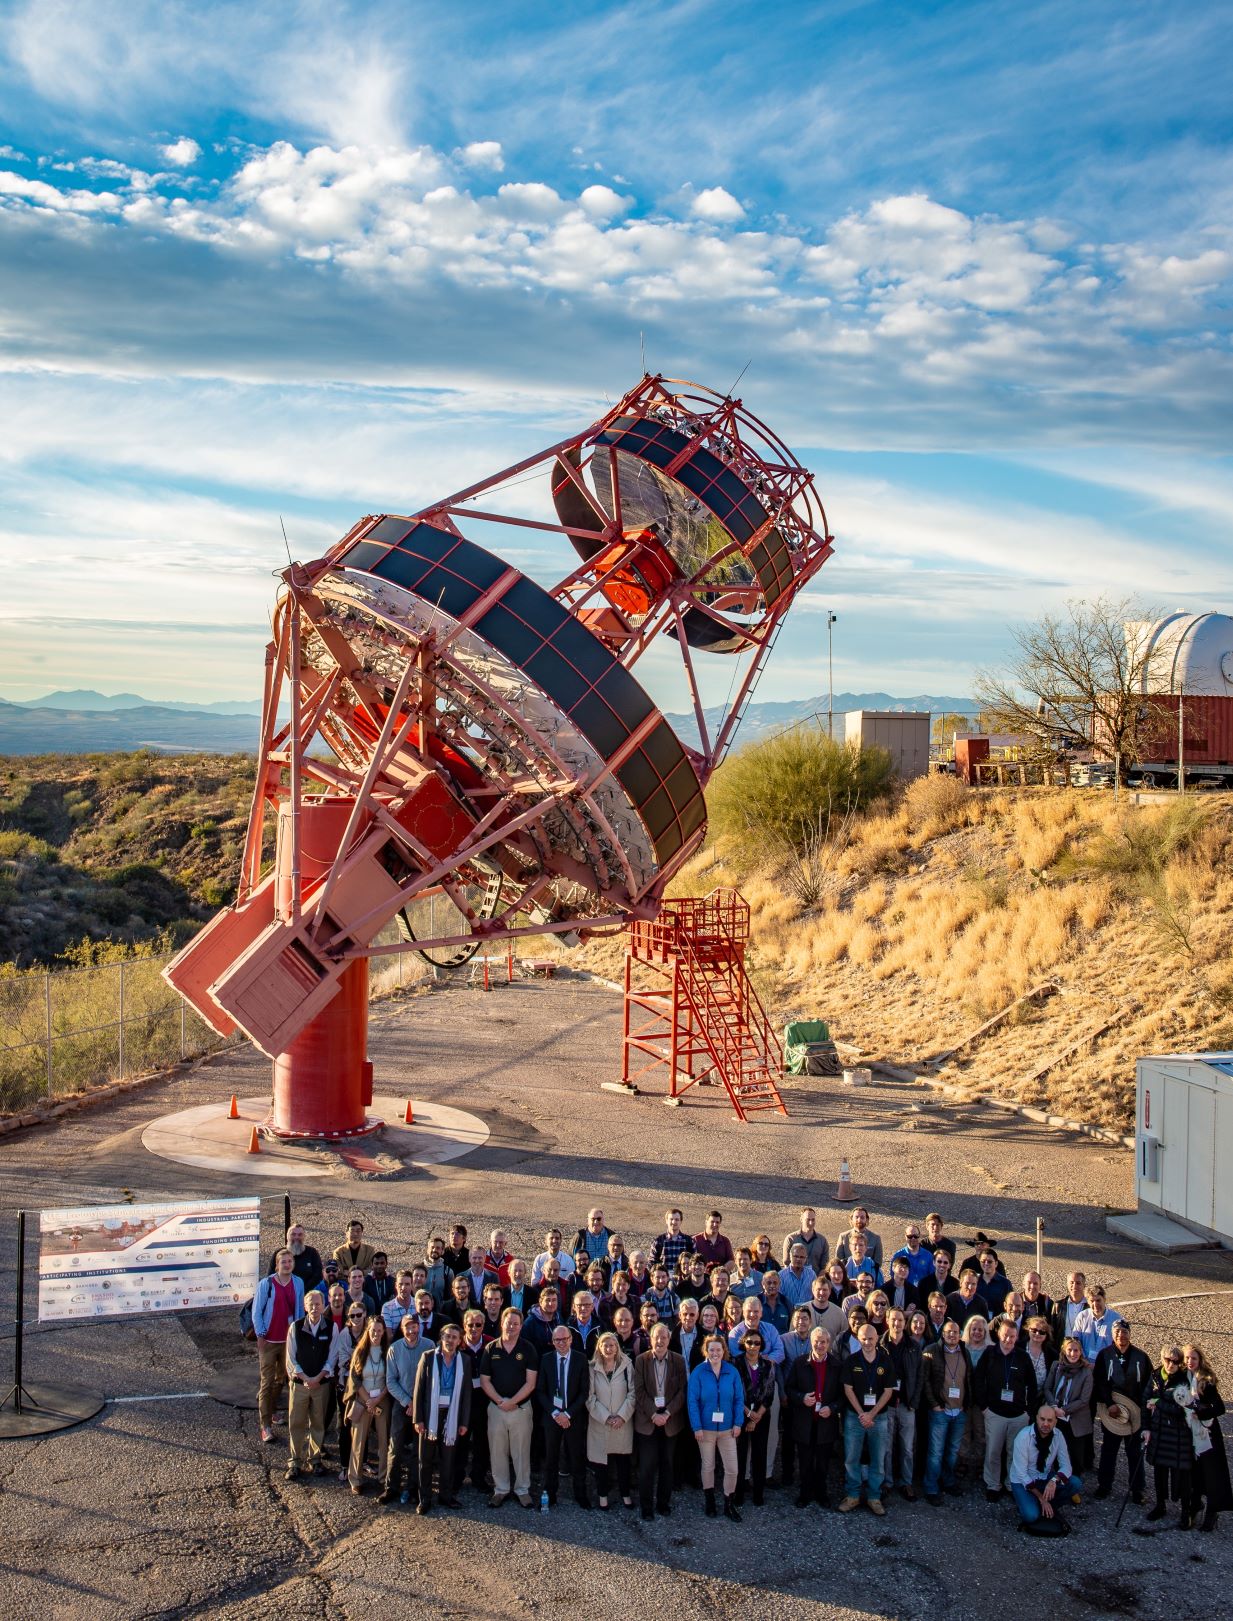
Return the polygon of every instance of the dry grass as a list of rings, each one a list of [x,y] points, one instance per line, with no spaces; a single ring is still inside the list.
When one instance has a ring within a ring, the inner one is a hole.
[[[773,870],[740,883],[752,907],[754,960],[773,1020],[792,1014],[825,1017],[840,1040],[856,1044],[866,1056],[919,1064],[1047,978],[1060,985],[1059,994],[1025,1007],[945,1068],[946,1078],[1127,1130],[1133,1121],[1134,1061],[1147,1053],[1233,1044],[1233,796],[1194,796],[1183,805],[1131,805],[1106,793],[1048,789],[972,795],[955,783],[921,782],[895,807],[858,823],[821,900],[808,907],[787,895]],[[698,894],[739,879],[709,851],[687,867],[673,890]],[[1112,1016],[1111,1027],[1031,1083],[1027,1077]],[[608,972],[616,978],[624,951],[619,939],[603,948]]]

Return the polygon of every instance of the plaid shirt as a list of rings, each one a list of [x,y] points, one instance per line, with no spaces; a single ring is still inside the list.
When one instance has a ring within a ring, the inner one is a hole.
[[[681,1255],[694,1252],[695,1246],[693,1238],[683,1232],[677,1235],[661,1233],[654,1239],[651,1250],[651,1267],[662,1264],[668,1271],[670,1280],[676,1277],[677,1264]]]

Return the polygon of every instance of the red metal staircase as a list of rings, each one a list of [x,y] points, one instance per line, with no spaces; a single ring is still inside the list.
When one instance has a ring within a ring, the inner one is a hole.
[[[764,1009],[744,966],[749,930],[749,906],[736,890],[718,889],[705,897],[667,901],[656,920],[631,924],[626,957],[622,1080],[627,1086],[662,1064],[669,1068],[669,1096],[676,1099],[695,1085],[724,1085],[739,1120],[766,1109],[788,1114],[777,1084],[782,1071],[781,1053]]]

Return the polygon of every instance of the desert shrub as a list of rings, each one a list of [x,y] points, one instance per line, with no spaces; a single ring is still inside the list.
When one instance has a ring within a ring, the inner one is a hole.
[[[716,835],[732,847],[746,864],[803,857],[814,866],[853,816],[887,792],[893,779],[893,765],[888,751],[835,743],[814,727],[799,727],[752,744],[735,755],[718,771],[707,794],[711,820]]]
[[[928,775],[911,782],[904,795],[903,806],[909,825],[919,839],[930,839],[962,827],[967,822],[971,805],[970,790],[958,778],[942,775]]]

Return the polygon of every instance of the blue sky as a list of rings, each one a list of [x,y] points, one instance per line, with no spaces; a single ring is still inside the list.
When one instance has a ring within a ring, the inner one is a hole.
[[[315,556],[364,512],[412,509],[585,423],[649,367],[725,388],[750,361],[739,391],[816,472],[837,550],[790,617],[758,696],[789,698],[825,691],[825,608],[836,611],[836,687],[963,694],[976,667],[1004,657],[1012,624],[1100,591],[1161,607],[1233,607],[1230,302],[1233,279],[1233,13],[1222,5],[917,3],[528,5],[95,3],[0,5],[0,697],[79,685],[201,700],[257,696],[284,519],[296,555]],[[545,581],[555,572],[550,544],[510,554]],[[657,697],[678,706],[665,655]]]

